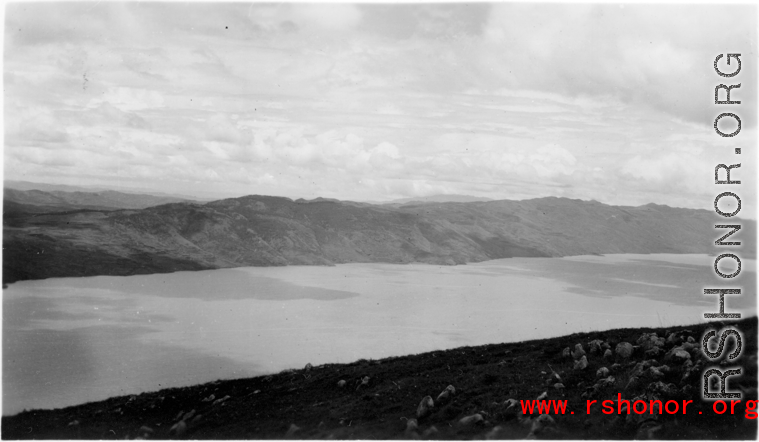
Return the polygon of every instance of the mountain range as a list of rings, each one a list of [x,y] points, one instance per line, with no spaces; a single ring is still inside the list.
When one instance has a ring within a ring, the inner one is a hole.
[[[19,190],[6,187],[4,191],[4,203],[11,203],[41,207],[46,211],[64,211],[82,209],[139,209],[168,203],[181,202],[189,202],[193,200],[167,196],[161,196],[142,194],[127,193],[110,190],[94,192],[50,190],[44,191],[35,189],[25,190]]]
[[[137,201],[116,192],[101,192],[91,195],[64,195],[53,192],[8,192],[7,188],[4,203],[3,282],[65,276],[126,275],[247,266],[326,265],[355,262],[420,263],[451,265],[512,257],[555,257],[591,254],[632,253],[714,253],[714,240],[723,234],[713,226],[724,221],[711,212],[650,204],[638,207],[612,206],[597,202],[552,197],[518,201],[433,202],[379,205],[325,199],[307,200],[255,195],[203,203],[183,201],[140,208],[108,208],[118,204],[137,206],[150,202],[144,195]],[[730,239],[744,241],[743,256],[753,257],[757,222],[743,220],[743,229]],[[74,207],[60,210],[75,201]]]

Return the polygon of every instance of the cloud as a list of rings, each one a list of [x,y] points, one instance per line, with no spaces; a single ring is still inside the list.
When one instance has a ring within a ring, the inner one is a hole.
[[[708,92],[719,79],[710,68],[714,58],[728,47],[744,47],[750,53],[751,42],[756,40],[755,8],[751,6],[737,7],[728,19],[719,5],[697,5],[685,12],[683,5],[582,5],[572,4],[552,5],[507,3],[495,5],[483,32],[485,44],[478,49],[478,63],[489,70],[495,78],[514,87],[518,86],[566,95],[612,95],[637,105],[648,106],[680,118],[706,125],[713,117],[708,106]],[[755,73],[747,71],[746,81],[755,84]],[[755,116],[755,104],[741,109]],[[701,32],[706,26],[710,33]]]
[[[718,109],[711,100],[715,84],[726,81],[712,71],[714,57],[728,48],[739,48],[751,61],[756,39],[755,6],[554,4],[305,4],[105,3],[10,3],[6,9],[5,87],[6,170],[9,178],[53,177],[102,185],[112,181],[176,192],[212,192],[218,196],[258,193],[379,200],[429,193],[469,193],[497,198],[522,198],[554,195],[624,204],[654,202],[709,207],[709,170],[737,145],[744,146],[747,165],[755,139],[756,71],[748,62],[735,95],[744,102],[738,110],[744,123],[740,136],[726,141],[715,135],[711,125]]]
[[[304,27],[313,26],[321,29],[342,31],[354,28],[361,22],[362,14],[357,6],[349,4],[303,4],[292,6],[292,19],[295,24],[302,23]]]
[[[548,178],[560,175],[571,175],[576,171],[577,159],[567,150],[558,145],[553,145],[543,146],[538,149],[536,153],[530,155],[528,158],[529,165],[533,167],[540,178]]]
[[[160,108],[164,106],[164,101],[162,96],[159,92],[142,89],[123,87],[111,87],[103,94],[102,98],[95,98],[90,101],[87,107],[97,107],[104,103],[107,103],[125,112],[148,109]]]

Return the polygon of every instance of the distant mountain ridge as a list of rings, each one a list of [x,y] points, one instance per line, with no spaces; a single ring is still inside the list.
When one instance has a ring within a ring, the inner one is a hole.
[[[512,257],[554,257],[590,254],[629,253],[714,253],[714,240],[719,237],[713,225],[722,221],[711,211],[658,206],[620,207],[594,202],[552,197],[519,201],[452,202],[373,206],[368,204],[324,199],[294,201],[288,198],[254,195],[209,202],[205,204],[182,202],[128,210],[77,210],[61,213],[34,213],[30,206],[15,202],[15,213],[4,217],[3,282],[65,276],[124,275],[245,266],[324,265],[355,262],[420,263],[450,265]],[[755,256],[756,221],[743,220],[743,228],[734,238],[744,242],[743,257]]]
[[[127,194],[134,194],[173,198],[178,200],[199,201],[209,201],[209,198],[199,198],[192,196],[161,192],[117,186],[103,186],[91,185],[81,186],[61,184],[53,184],[14,180],[4,180],[3,187],[22,191],[29,190],[38,190],[48,192],[52,191],[96,193],[97,192],[112,191]]]
[[[101,209],[141,209],[157,205],[179,202],[190,202],[191,200],[183,199],[174,197],[127,193],[109,190],[94,192],[70,191],[51,190],[47,191],[37,190],[19,190],[5,187],[4,192],[4,202],[12,202],[20,204],[48,207],[52,210]]]
[[[397,199],[384,203],[377,203],[380,204],[397,204],[420,203],[458,202],[462,203],[469,202],[478,202],[493,201],[493,199],[482,197],[477,197],[468,195],[450,194],[440,194],[436,195],[432,195],[423,197],[413,197]]]

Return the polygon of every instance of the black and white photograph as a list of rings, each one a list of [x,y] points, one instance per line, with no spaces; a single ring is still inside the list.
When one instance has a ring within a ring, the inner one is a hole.
[[[4,3],[3,34],[2,439],[123,439],[638,440],[755,440],[757,436],[757,279],[756,275],[758,7],[756,3],[296,2],[21,1]]]

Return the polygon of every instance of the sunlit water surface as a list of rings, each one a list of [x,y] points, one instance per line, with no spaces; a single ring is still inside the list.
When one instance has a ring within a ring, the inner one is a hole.
[[[609,255],[560,258],[513,258],[459,266],[371,264],[349,264],[332,267],[303,266],[231,269],[126,277],[62,278],[14,283],[3,294],[3,414],[13,414],[24,409],[59,407],[122,395],[224,379],[252,376],[305,365],[379,358],[470,345],[515,341],[621,327],[682,325],[702,321],[704,311],[717,311],[717,296],[703,296],[703,288],[724,286],[711,268],[714,259],[704,255]],[[737,284],[743,284],[743,296],[727,296],[727,310],[755,315],[755,260],[745,260]]]

